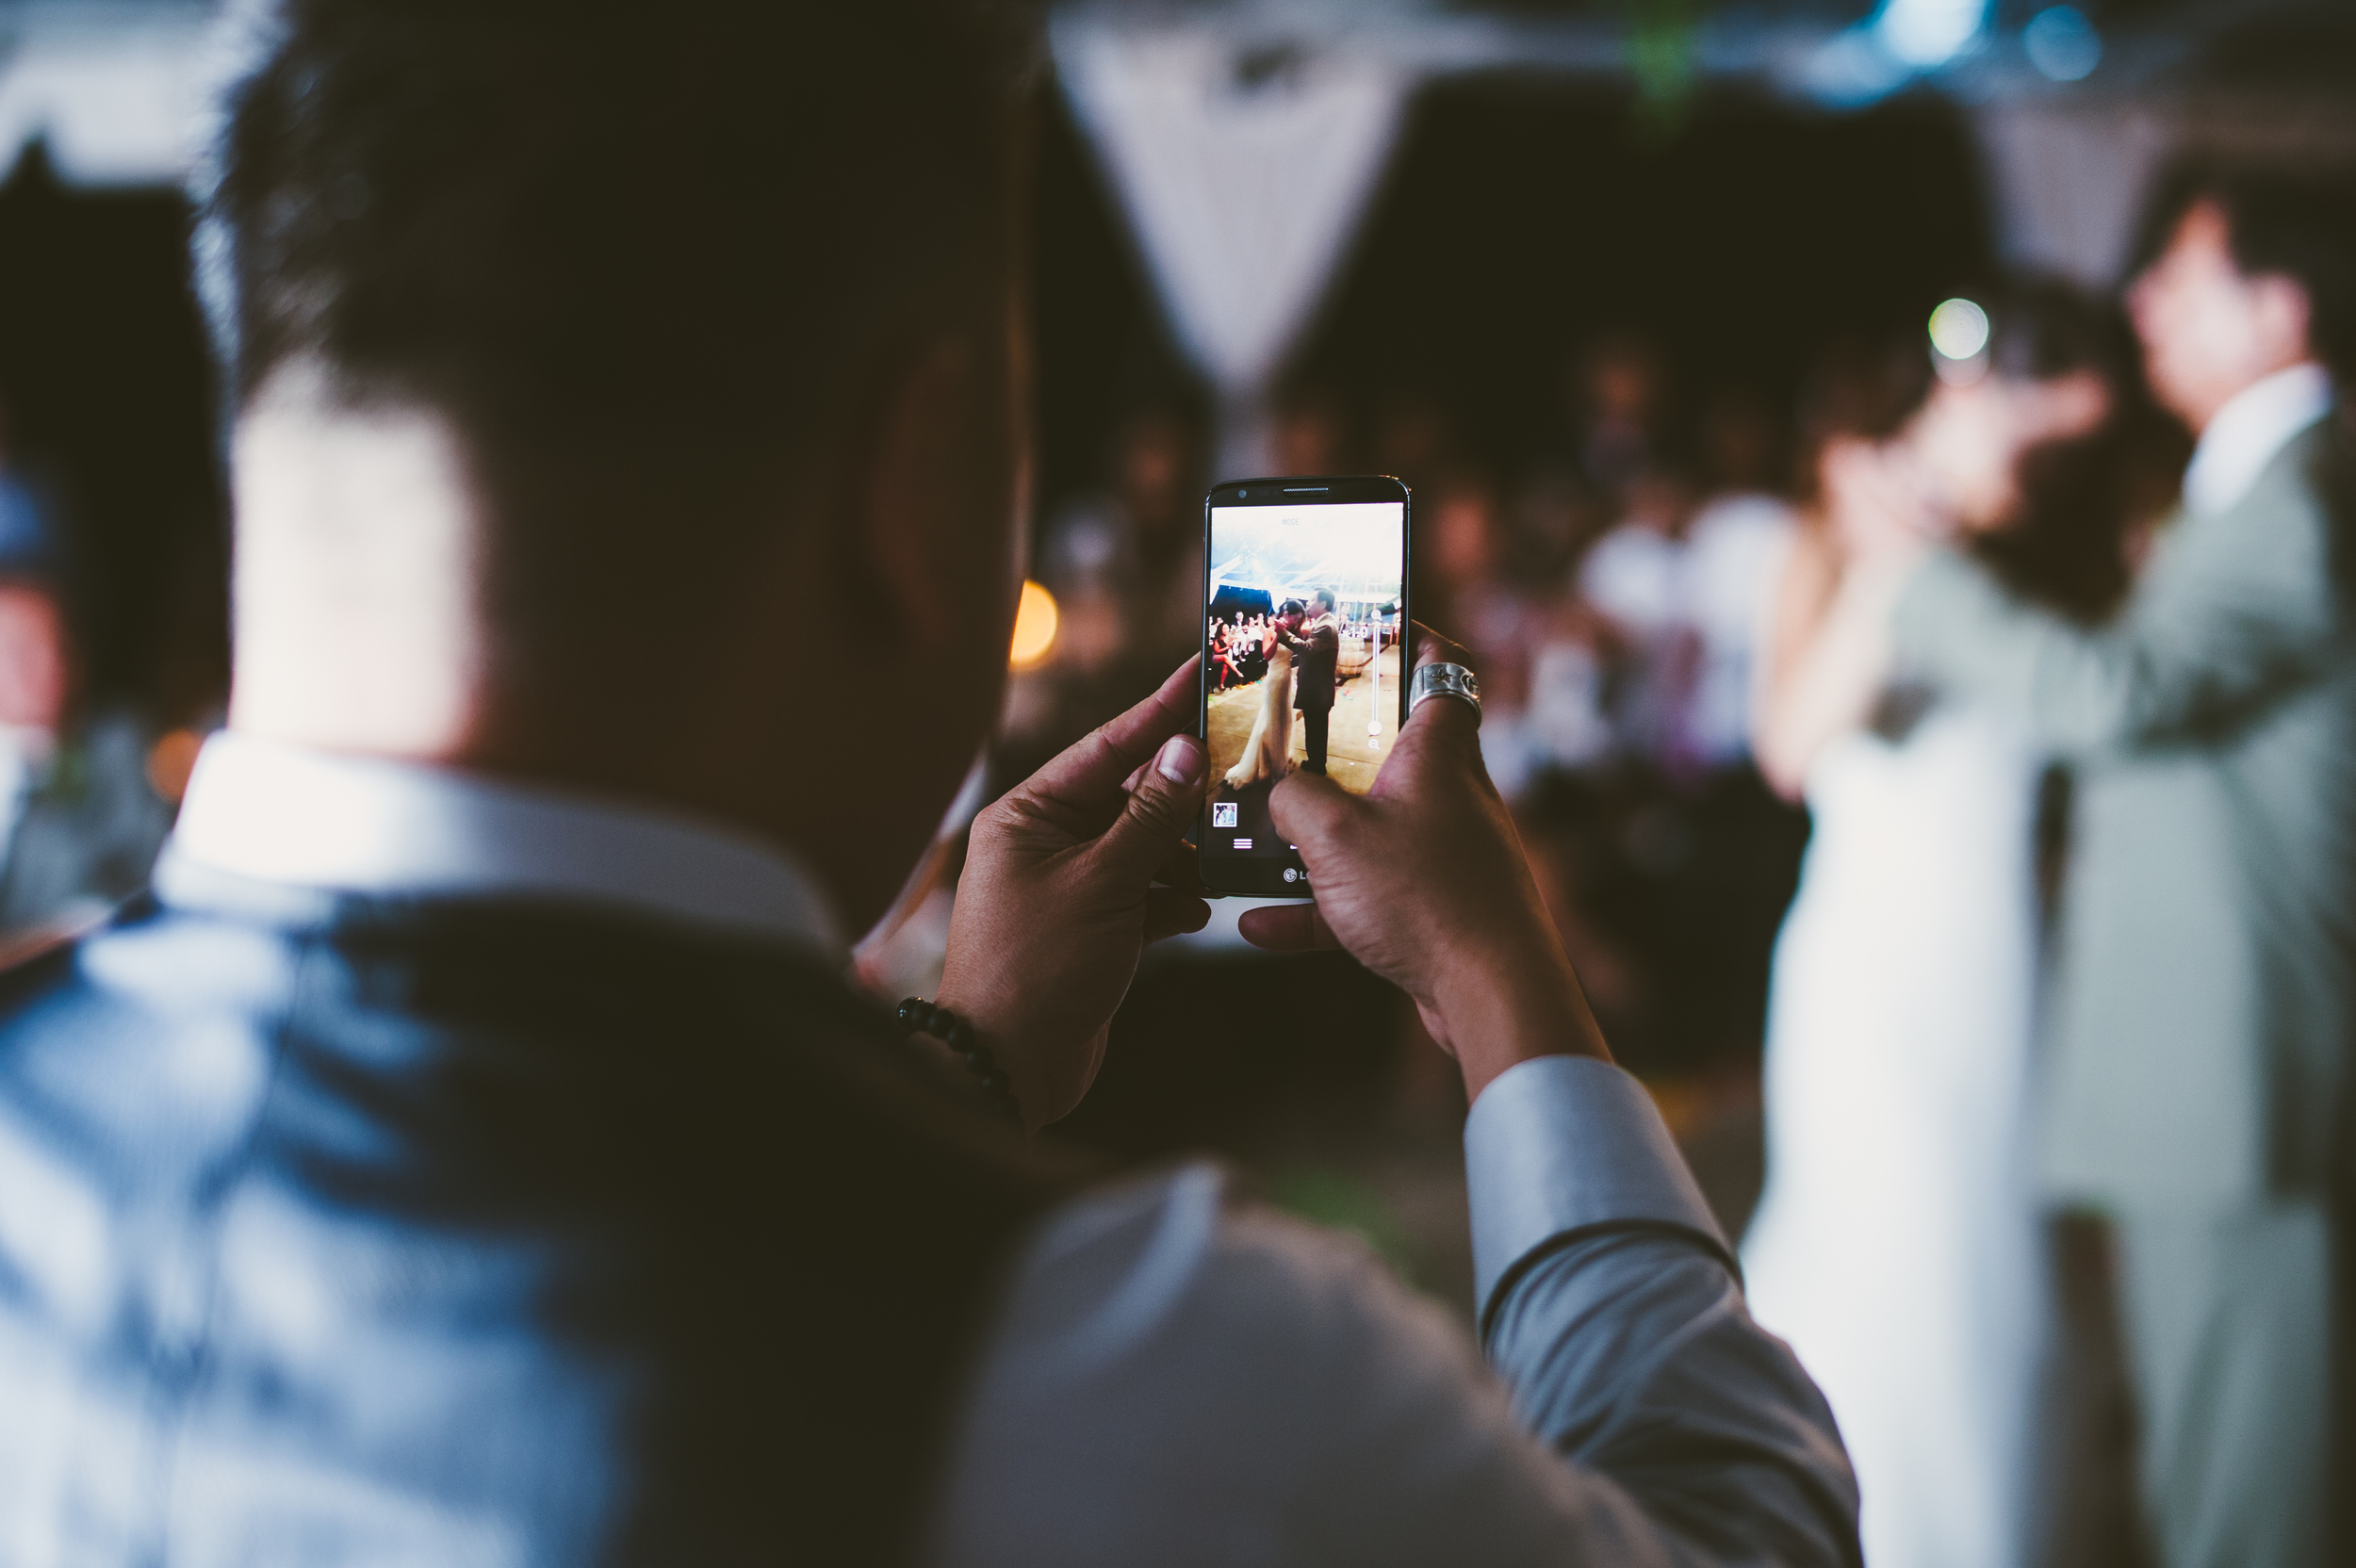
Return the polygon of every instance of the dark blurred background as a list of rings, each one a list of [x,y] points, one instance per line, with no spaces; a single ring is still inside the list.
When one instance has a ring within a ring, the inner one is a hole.
[[[71,188],[62,184],[40,142],[22,154],[0,196],[0,431],[9,459],[45,476],[72,543],[67,569],[91,698],[134,703],[167,725],[186,722],[220,698],[226,682],[226,531],[210,412],[213,385],[203,333],[188,289],[188,204],[173,190]]]

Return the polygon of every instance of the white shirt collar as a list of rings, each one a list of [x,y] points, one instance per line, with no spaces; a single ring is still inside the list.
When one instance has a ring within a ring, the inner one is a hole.
[[[2187,511],[2216,514],[2239,502],[2282,447],[2331,410],[2334,392],[2329,373],[2319,365],[2305,363],[2273,373],[2238,393],[2218,410],[2202,431],[2184,479],[2183,497]]]
[[[812,946],[839,960],[846,951],[824,892],[790,856],[744,834],[654,809],[616,805],[432,765],[319,752],[222,732],[205,742],[155,880],[167,899],[185,867],[312,890],[401,896],[533,896],[617,906],[677,921]]]

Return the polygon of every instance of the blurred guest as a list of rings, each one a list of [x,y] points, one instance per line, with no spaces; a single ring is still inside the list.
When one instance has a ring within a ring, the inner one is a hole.
[[[1768,1180],[1742,1254],[1754,1306],[1823,1380],[1860,1472],[1867,1560],[1880,1568],[2010,1568],[2032,1547],[2034,1449],[2050,1309],[2027,1140],[2038,930],[2034,825],[2042,759],[2011,713],[1885,687],[1887,596],[1914,539],[1936,523],[1972,527],[2023,600],[2087,618],[2106,612],[2124,587],[2122,486],[2072,483],[2090,468],[2115,478],[2126,448],[2113,436],[2134,397],[2134,357],[2123,323],[2074,294],[2037,287],[1997,306],[1992,371],[1972,384],[1942,385],[1901,437],[1890,427],[1912,392],[1858,386],[1819,433],[1819,504],[1784,574],[1759,756],[1778,786],[1806,796],[1814,822],[1800,885],[1775,954],[1767,1044]]]
[[[1280,400],[1273,416],[1270,444],[1275,475],[1305,477],[1338,474],[1346,469],[1343,452],[1348,428],[1347,415],[1339,399],[1322,387],[1311,386],[1293,390]]]
[[[1462,1078],[1484,1368],[1471,1340],[1351,1244],[1240,1201],[1200,1163],[1110,1182],[1023,1140],[1088,1095],[1146,943],[1209,920],[1202,899],[1154,881],[1198,817],[1206,776],[1194,658],[975,818],[937,999],[888,1013],[847,982],[844,945],[908,889],[1000,708],[1016,611],[1025,398],[1017,243],[1039,43],[1009,10],[956,0],[571,5],[287,0],[229,98],[198,254],[232,371],[238,595],[230,730],[206,743],[152,899],[8,975],[0,1051],[0,1557],[52,1562],[1308,1563],[1856,1561],[1855,1489],[1824,1405],[1788,1351],[1750,1323],[1726,1244],[1642,1086],[1612,1063],[1478,758],[1479,703],[1462,691],[1416,708],[1369,798],[1296,773],[1268,800],[1320,897],[1244,916],[1246,937],[1275,951],[1343,950],[1412,996]],[[810,645],[858,655],[825,680],[799,655]],[[1297,1040],[1299,1010],[1234,1022]],[[1426,665],[1468,657],[1427,634]]]
[[[1001,788],[1109,716],[1140,683],[1198,645],[1202,621],[1200,446],[1195,425],[1174,402],[1148,401],[1115,422],[1099,486],[1056,509],[1041,525],[1033,553],[1032,573],[1055,596],[1058,617],[1054,643],[1042,660],[1016,676],[991,747],[993,777]]]
[[[1605,618],[1618,670],[1613,682],[1611,718],[1619,750],[1680,774],[1690,772],[1684,735],[1701,663],[1701,639],[1691,600],[1687,532],[1695,513],[1692,484],[1682,476],[1659,468],[1630,480],[1625,487],[1627,502],[1623,519],[1592,547],[1579,569],[1577,583],[1580,599]]]
[[[1533,582],[1559,583],[1569,580],[1578,561],[1613,517],[1574,474],[1560,466],[1541,463],[1525,475],[1513,496],[1508,533],[1514,575]]]
[[[1787,488],[1789,477],[1785,434],[1786,420],[1757,387],[1737,383],[1718,385],[1705,400],[1699,423],[1702,457],[1712,496],[1742,496],[1779,493]]]
[[[1062,621],[1057,662],[1063,672],[1089,678],[1126,662],[1157,669],[1185,655],[1201,611],[1199,447],[1189,422],[1174,408],[1155,405],[1132,414],[1117,425],[1106,463],[1108,481],[1102,492],[1083,498],[1059,512],[1043,530],[1037,559],[1041,580],[1057,595]]]
[[[1591,766],[1613,751],[1616,718],[1644,698],[1643,681],[1628,681],[1627,629],[1583,596],[1566,595],[1562,584],[1585,569],[1609,524],[1642,517],[1649,525],[1659,500],[1691,509],[1676,480],[1659,474],[1667,387],[1666,365],[1655,343],[1639,333],[1616,331],[1604,335],[1573,360],[1566,383],[1567,447],[1544,456],[1519,486],[1510,520],[1488,497],[1483,507],[1481,588],[1460,568],[1458,621],[1474,645],[1511,654],[1487,665],[1497,670],[1499,721],[1483,735],[1490,764],[1510,794],[1519,795],[1550,773]],[[1650,601],[1647,587],[1658,587],[1649,540],[1623,537],[1599,570],[1636,600]]]
[[[1567,711],[1580,683],[1595,692],[1604,775],[1619,828],[1597,842],[1598,867],[1611,867],[1624,928],[1652,978],[1651,1018],[1663,1055],[1691,1065],[1750,1056],[1764,1026],[1770,953],[1797,870],[1800,814],[1769,792],[1750,763],[1748,735],[1756,653],[1791,522],[1785,503],[1763,490],[1773,467],[1774,428],[1759,408],[1721,395],[1703,425],[1709,490],[1655,447],[1651,468],[1625,484],[1622,520],[1590,548],[1577,574],[1578,602],[1595,630],[1585,646],[1551,647],[1533,678],[1532,712]]]
[[[1574,756],[1584,760],[1598,738],[1601,688],[1591,650],[1591,630],[1557,595],[1509,579],[1506,570],[1508,545],[1495,488],[1484,474],[1458,469],[1437,477],[1418,502],[1422,547],[1414,564],[1416,613],[1464,641],[1481,659],[1489,720],[1482,728],[1483,757],[1508,796],[1518,796],[1538,770]]]
[[[1666,632],[1682,623],[1682,545],[1695,508],[1692,486],[1682,475],[1656,471],[1629,482],[1628,503],[1620,521],[1590,548],[1579,567],[1579,588],[1583,596],[1632,632]]]
[[[1775,421],[1759,398],[1729,391],[1713,399],[1703,418],[1703,441],[1711,492],[1687,528],[1682,572],[1685,616],[1698,646],[1698,666],[1683,719],[1680,750],[1707,771],[1739,767],[1749,760],[1754,692],[1775,589],[1794,531],[1794,515],[1778,492]]]
[[[1769,490],[1774,447],[1773,423],[1754,400],[1721,394],[1703,421],[1710,492],[1697,504],[1690,482],[1662,468],[1628,483],[1626,514],[1587,554],[1577,578],[1579,596],[1612,623],[1623,671],[1614,706],[1621,747],[1685,778],[1747,763],[1756,656],[1793,519],[1787,504]]]
[[[1457,459],[1457,441],[1450,416],[1438,400],[1420,389],[1401,386],[1392,389],[1379,402],[1374,421],[1375,463],[1380,471],[1399,478],[1417,493]]]
[[[1572,389],[1576,463],[1587,482],[1606,497],[1623,497],[1629,485],[1650,473],[1659,459],[1668,388],[1667,366],[1658,347],[1643,334],[1623,331],[1607,334],[1587,351],[1574,368]]]
[[[87,924],[142,885],[170,825],[170,812],[149,781],[147,729],[121,708],[94,707],[82,686],[68,612],[61,526],[54,501],[0,446],[0,942],[20,946],[50,932]]]
[[[1480,474],[1461,470],[1440,476],[1417,501],[1420,548],[1413,559],[1418,614],[1474,646],[1481,646],[1483,618],[1492,612],[1488,600],[1500,588],[1504,546],[1493,486]]]
[[[2076,763],[2080,790],[2064,901],[2042,1157],[2051,1192],[2113,1217],[2139,1414],[2143,1490],[2153,1534],[2168,1568],[2307,1568],[2326,1561],[2335,1187],[2348,1173],[2348,1056],[2356,1027],[2356,620],[2349,604],[2348,433],[2333,416],[2334,379],[2356,349],[2356,198],[2343,180],[2223,169],[2171,180],[2129,298],[2153,392],[2199,435],[2177,517],[2164,529],[2120,614],[2091,629],[2037,605],[1968,551],[1937,551],[1908,580],[1894,620],[1902,670],[2011,722]]]

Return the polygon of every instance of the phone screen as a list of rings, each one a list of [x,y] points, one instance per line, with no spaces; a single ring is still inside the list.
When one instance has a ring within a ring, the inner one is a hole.
[[[1296,770],[1322,773],[1347,791],[1368,792],[1403,723],[1409,492],[1398,480],[1371,478],[1248,481],[1218,486],[1206,499],[1203,731],[1211,769],[1198,843],[1202,879],[1213,891],[1308,896],[1306,869],[1270,819],[1268,798],[1278,782]]]

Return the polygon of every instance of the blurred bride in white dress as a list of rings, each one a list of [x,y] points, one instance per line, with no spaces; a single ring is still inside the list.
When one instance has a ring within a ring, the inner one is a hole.
[[[1960,532],[1989,565],[2049,602],[2088,617],[2107,612],[2126,583],[2118,507],[2097,481],[2118,471],[2126,367],[2105,311],[2068,294],[2030,289],[1998,317],[1991,368],[1937,388],[1916,413],[1890,375],[1857,377],[1819,421],[1821,504],[1780,584],[1757,752],[1770,781],[1809,805],[1813,825],[1801,882],[1775,949],[1766,1061],[1768,1181],[1742,1251],[1754,1315],[1791,1343],[1831,1402],[1859,1478],[1867,1568],[2015,1568],[2028,1559],[2038,1505],[2031,1487],[2051,1304],[2027,1144],[2039,938],[2034,830],[2042,761],[2000,717],[1890,682],[1887,630],[1897,590],[1929,533]]]

